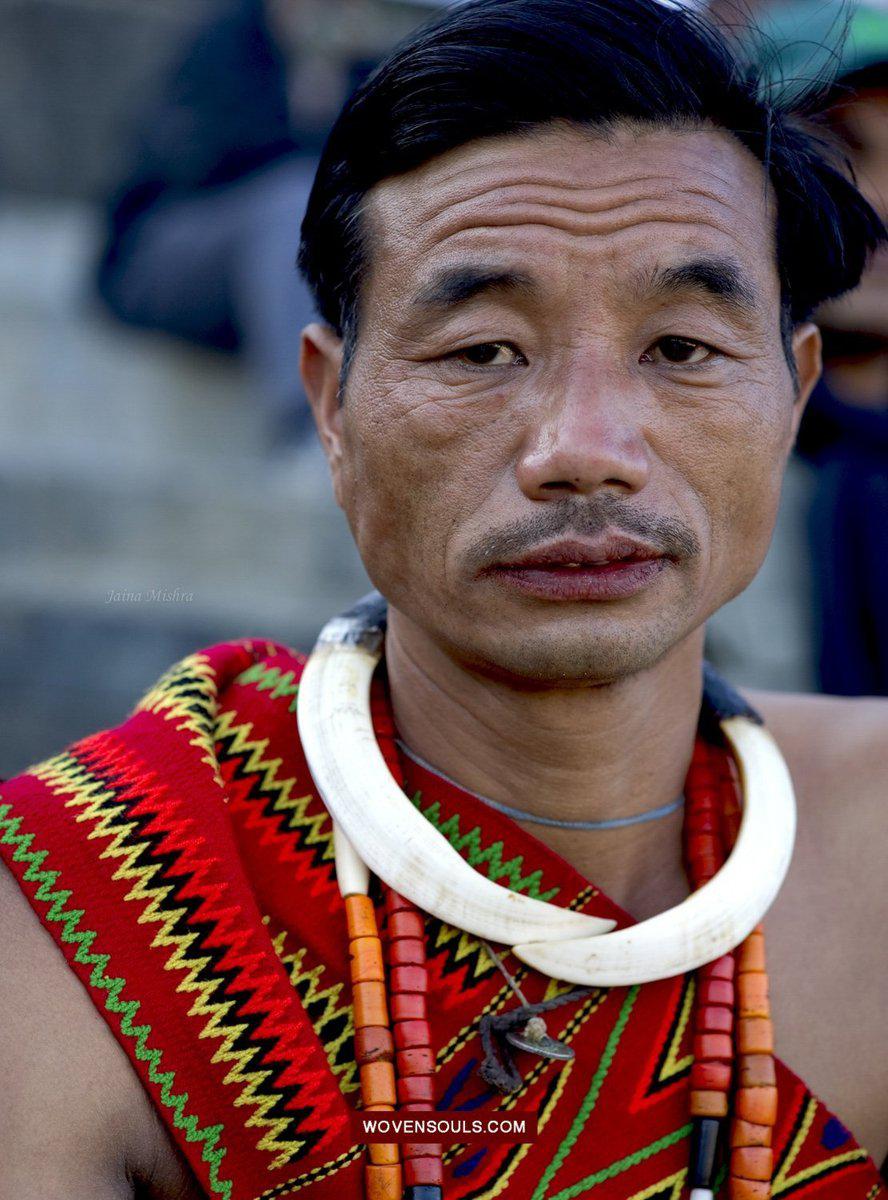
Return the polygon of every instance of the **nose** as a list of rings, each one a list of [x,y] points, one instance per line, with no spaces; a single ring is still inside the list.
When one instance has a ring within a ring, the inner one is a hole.
[[[642,422],[644,401],[635,388],[586,362],[550,388],[551,399],[530,406],[533,416],[517,465],[518,484],[525,495],[532,499],[560,498],[568,494],[589,494],[605,489],[627,495],[642,491],[650,475],[650,453]]]

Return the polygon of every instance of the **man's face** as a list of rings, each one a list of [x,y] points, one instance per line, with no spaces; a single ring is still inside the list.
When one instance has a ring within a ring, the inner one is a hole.
[[[325,404],[315,367],[305,371],[337,489],[369,575],[388,600],[438,645],[465,665],[517,681],[566,684],[609,681],[651,666],[749,582],[763,559],[775,517],[782,474],[800,409],[781,344],[770,203],[758,161],[722,132],[621,129],[608,138],[563,125],[531,133],[478,141],[375,187],[367,206],[372,265],[363,290],[360,333],[340,409],[329,401],[335,355],[329,354]],[[817,370],[816,330],[797,334],[805,395]],[[307,355],[323,358],[308,330]]]

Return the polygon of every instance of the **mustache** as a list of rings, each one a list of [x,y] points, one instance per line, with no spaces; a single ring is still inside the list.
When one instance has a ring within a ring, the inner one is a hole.
[[[581,500],[566,499],[552,502],[541,511],[487,535],[468,555],[467,564],[478,572],[497,563],[507,562],[536,547],[540,543],[571,534],[593,538],[606,532],[636,535],[664,556],[677,559],[695,557],[700,551],[699,540],[690,526],[677,518],[664,517],[636,506],[618,496],[603,495]]]

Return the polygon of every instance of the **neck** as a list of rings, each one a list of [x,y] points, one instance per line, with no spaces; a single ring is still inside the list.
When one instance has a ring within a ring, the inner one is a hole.
[[[401,737],[410,750],[466,789],[535,815],[573,820],[603,820],[637,814],[672,801],[682,790],[693,747],[701,696],[702,629],[672,650],[655,667],[610,684],[567,689],[522,690],[471,671],[446,654],[400,612],[390,609],[386,656],[395,720]],[[580,832],[518,822],[640,920],[670,906],[688,894],[681,861],[682,810],[655,821],[616,829]]]

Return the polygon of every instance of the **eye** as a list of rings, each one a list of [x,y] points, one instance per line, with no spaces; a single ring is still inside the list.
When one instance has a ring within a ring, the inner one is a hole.
[[[446,356],[448,359],[462,361],[474,366],[506,366],[511,364],[526,365],[526,360],[517,348],[508,342],[484,342],[458,350]]]
[[[661,338],[648,350],[642,356],[642,361],[655,361],[664,362],[674,365],[700,365],[718,352],[704,343],[688,338],[677,336],[667,336]]]

